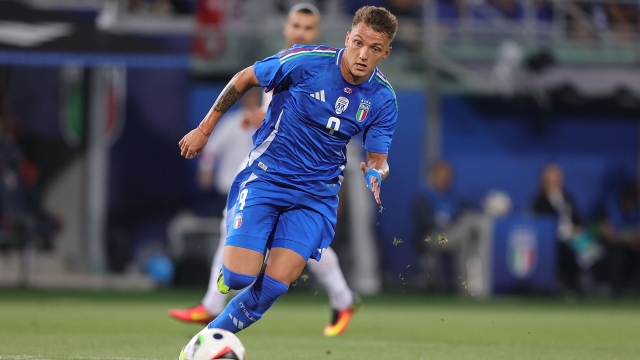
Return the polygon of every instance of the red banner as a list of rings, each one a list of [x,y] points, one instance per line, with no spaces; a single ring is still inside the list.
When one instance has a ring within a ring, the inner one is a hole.
[[[225,16],[226,4],[226,0],[199,0],[197,6],[197,11],[196,16],[197,26],[196,35],[194,41],[194,57],[204,60],[213,60],[222,56],[226,50],[227,44],[227,39],[224,33]]]

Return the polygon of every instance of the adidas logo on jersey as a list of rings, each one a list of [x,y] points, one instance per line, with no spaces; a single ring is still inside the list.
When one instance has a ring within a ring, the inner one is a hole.
[[[325,94],[324,90],[319,91],[321,92],[316,92],[309,95],[314,98],[323,102],[325,102]]]

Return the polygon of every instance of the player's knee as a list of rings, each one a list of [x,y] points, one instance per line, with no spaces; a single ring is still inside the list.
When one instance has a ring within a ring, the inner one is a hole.
[[[247,287],[252,284],[255,280],[257,276],[255,275],[249,275],[237,273],[232,271],[228,269],[223,265],[222,270],[224,284],[228,286],[231,289],[235,290],[239,290]]]

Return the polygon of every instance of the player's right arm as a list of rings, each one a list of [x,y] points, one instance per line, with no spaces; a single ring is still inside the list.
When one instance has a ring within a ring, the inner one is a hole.
[[[254,67],[250,66],[236,74],[225,87],[214,103],[210,110],[198,126],[183,137],[179,143],[181,151],[181,155],[188,159],[193,158],[202,152],[207,142],[209,136],[220,119],[250,88],[260,86],[259,82],[254,71]]]
[[[222,92],[208,113],[197,128],[188,133],[179,143],[181,150],[181,155],[189,159],[198,155],[206,144],[207,138],[222,115],[228,110],[252,87],[262,86],[267,91],[271,91],[277,88],[283,89],[299,79],[304,61],[298,57],[303,53],[313,52],[316,48],[312,46],[294,46],[287,52],[274,55],[264,60],[256,62],[253,66],[247,68],[235,75]]]

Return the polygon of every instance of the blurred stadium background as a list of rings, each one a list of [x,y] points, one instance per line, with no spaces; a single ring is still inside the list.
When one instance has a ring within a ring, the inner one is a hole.
[[[387,321],[411,314],[431,314],[417,323],[444,327],[446,316],[455,319],[448,329],[410,332],[399,322],[385,341],[365,307],[360,325],[354,322],[349,342],[327,344],[313,328],[299,342],[311,346],[309,358],[397,358],[394,353],[413,358],[638,358],[640,347],[629,334],[640,333],[640,208],[638,189],[640,170],[640,1],[631,0],[309,0],[322,11],[320,44],[341,47],[354,11],[364,5],[385,6],[399,17],[400,27],[390,58],[380,66],[397,93],[399,117],[390,159],[392,172],[383,189],[383,209],[354,189],[360,179],[347,177],[334,245],[349,284],[369,302],[371,311]],[[198,302],[206,287],[212,255],[218,243],[218,224],[225,196],[197,185],[198,162],[181,159],[176,142],[202,119],[226,82],[238,71],[282,48],[282,24],[294,0],[0,0],[0,320],[0,331],[7,340],[65,321],[85,322],[74,314],[73,304],[81,304],[87,313],[107,311],[106,318],[88,316],[91,323],[119,319],[136,334],[149,326],[167,339],[158,349],[137,351],[132,338],[111,338],[99,358],[173,358],[161,346],[176,354],[196,328],[171,323],[165,309]],[[315,296],[319,285],[304,277],[278,311],[285,314],[288,305],[310,319],[327,315]],[[26,341],[0,343],[0,358],[74,358],[51,337],[50,345],[33,352]],[[265,358],[275,357],[256,345],[277,343],[270,325],[292,336],[296,333],[272,318],[246,334],[248,350]],[[493,334],[483,326],[500,320],[508,324],[494,331],[501,344],[472,333]],[[546,338],[518,338],[513,331],[548,333],[550,327],[558,329]],[[139,324],[128,323],[141,303],[148,310]],[[80,359],[91,357],[70,339],[68,345]],[[41,313],[50,298],[58,319]],[[71,339],[87,329],[73,327],[65,333]],[[123,309],[127,303],[130,319],[106,309]],[[404,341],[404,353],[384,349]],[[154,346],[151,339],[136,338],[142,348]],[[119,331],[115,325],[102,328],[101,336]],[[127,347],[114,350],[122,340]]]

